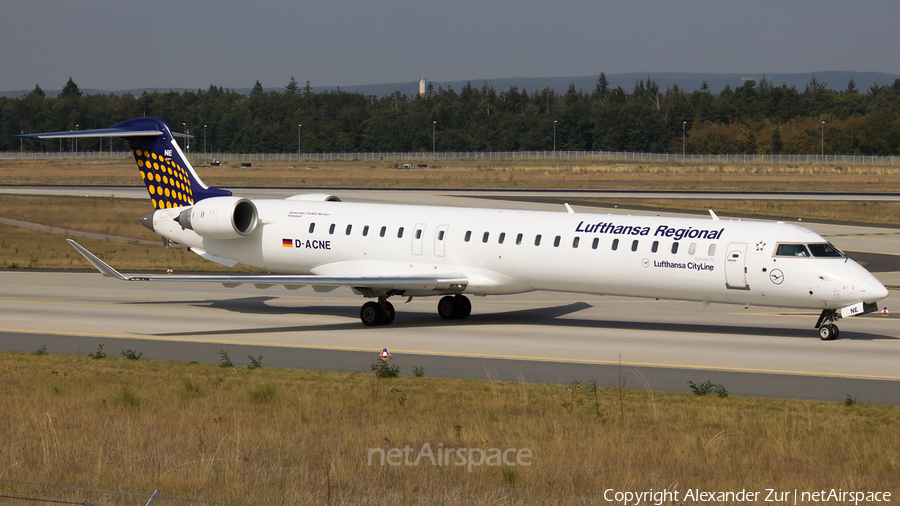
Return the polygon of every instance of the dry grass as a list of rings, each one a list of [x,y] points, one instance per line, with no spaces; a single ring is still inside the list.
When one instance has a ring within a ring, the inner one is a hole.
[[[320,187],[335,188],[355,187],[370,188],[512,188],[649,189],[772,191],[803,190],[830,192],[900,192],[900,167],[880,166],[740,165],[696,165],[598,162],[584,161],[550,163],[546,161],[446,161],[431,169],[397,170],[394,162],[313,162],[299,164],[292,162],[253,162],[253,168],[241,168],[237,162],[219,167],[196,167],[205,183],[223,187],[248,186],[268,186],[298,188]],[[135,163],[129,159],[120,161],[98,160],[0,161],[0,184],[31,185],[89,185],[93,184],[134,186],[140,182]]]
[[[150,202],[110,198],[106,199],[91,198],[43,197],[0,195],[0,216],[50,226],[131,238],[155,241],[159,246],[149,246],[136,243],[73,237],[82,245],[120,271],[164,271],[171,267],[175,272],[196,271],[233,272],[259,272],[245,267],[228,268],[203,259],[181,247],[163,248],[161,238],[139,223],[138,217],[152,209]],[[78,269],[93,270],[92,266],[65,241],[66,235],[4,225],[0,225],[0,268],[23,269]]]
[[[0,195],[0,217],[9,218],[51,226],[78,230],[161,242],[161,237],[140,224],[139,217],[154,209],[148,198],[144,200],[131,200],[114,198],[100,198]]]
[[[167,248],[85,238],[75,238],[78,242],[100,258],[120,271],[165,272],[167,268],[172,268],[174,272],[196,271],[259,272],[248,268],[235,267],[231,269],[203,259],[184,248]],[[62,269],[93,270],[92,266],[74,249],[65,241],[62,235],[0,225],[0,269]]]
[[[604,490],[699,489],[707,491],[838,489],[899,492],[896,478],[900,460],[900,407],[727,397],[723,398],[600,388],[595,398],[585,387],[411,377],[380,380],[375,397],[371,375],[272,369],[222,368],[212,365],[0,353],[0,371],[6,387],[0,395],[0,472],[3,479],[146,493],[158,488],[167,496],[246,504],[598,504]],[[368,466],[369,448],[420,448],[426,442],[433,448],[530,448],[534,455],[531,466],[479,466],[468,472],[460,466]],[[126,497],[102,498],[94,494],[45,489],[2,483],[7,492],[37,494],[96,504],[127,504]],[[615,379],[603,379],[600,386],[617,383]],[[563,406],[578,399],[573,410]]]
[[[237,267],[231,269],[203,259],[183,248],[167,248],[85,238],[76,238],[79,243],[120,271],[165,272],[167,268],[172,268],[174,272],[197,271],[242,272],[257,272],[247,268]],[[56,234],[0,225],[0,269],[66,269],[93,270],[92,266],[64,240],[64,236]]]

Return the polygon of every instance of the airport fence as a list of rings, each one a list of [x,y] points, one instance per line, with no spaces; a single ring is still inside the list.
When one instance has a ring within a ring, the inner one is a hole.
[[[214,160],[230,163],[262,161],[276,161],[302,163],[334,161],[368,161],[393,162],[397,164],[430,165],[444,161],[539,161],[645,163],[720,164],[747,164],[860,165],[889,166],[900,165],[900,156],[891,156],[792,154],[690,154],[652,153],[613,151],[503,151],[499,152],[359,152],[301,153],[188,153],[188,157],[192,162],[207,163]],[[126,159],[132,156],[130,151],[30,152],[0,152],[0,159],[13,160],[91,159]]]

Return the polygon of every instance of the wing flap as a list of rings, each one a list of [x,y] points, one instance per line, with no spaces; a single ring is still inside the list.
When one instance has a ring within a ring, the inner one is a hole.
[[[391,291],[402,292],[411,291],[417,293],[461,293],[468,284],[468,279],[465,275],[457,274],[438,276],[390,276],[368,277],[340,277],[309,275],[255,274],[241,275],[219,274],[179,275],[168,274],[162,275],[123,275],[71,239],[66,239],[72,246],[105,276],[127,281],[159,281],[210,282],[221,283],[227,287],[234,287],[247,283],[263,287],[278,285],[284,285],[290,289],[296,289],[303,285],[313,286],[317,291],[327,291],[340,287],[348,287],[365,294]]]

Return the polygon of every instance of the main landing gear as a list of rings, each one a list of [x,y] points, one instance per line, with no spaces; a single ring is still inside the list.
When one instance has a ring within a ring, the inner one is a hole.
[[[453,296],[446,296],[441,299],[438,304],[438,313],[444,320],[459,319],[465,319],[470,315],[472,307],[468,298],[462,295],[457,295]]]
[[[363,324],[367,326],[388,325],[393,322],[395,315],[395,311],[393,305],[385,299],[387,297],[379,297],[378,302],[371,301],[366,303],[361,307],[360,314],[360,318]]]
[[[360,318],[363,324],[367,326],[389,325],[394,321],[395,315],[395,311],[393,305],[387,301],[387,297],[379,297],[378,302],[372,301],[367,302],[360,308]],[[444,320],[459,319],[465,319],[470,315],[472,307],[468,298],[462,295],[456,295],[452,296],[446,296],[441,299],[438,304],[438,313]]]
[[[818,329],[819,335],[822,340],[834,340],[839,338],[840,334],[839,328],[833,323],[841,318],[835,309],[825,309],[821,314],[818,320],[815,328]]]

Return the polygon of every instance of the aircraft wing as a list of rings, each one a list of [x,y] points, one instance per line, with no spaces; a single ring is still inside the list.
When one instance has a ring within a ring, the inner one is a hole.
[[[334,277],[311,275],[256,274],[244,275],[213,274],[207,275],[123,275],[73,240],[66,240],[104,276],[126,281],[171,281],[194,282],[217,282],[231,288],[243,284],[253,284],[258,288],[265,288],[276,285],[283,285],[289,289],[297,289],[304,286],[311,286],[317,291],[329,291],[339,287],[347,286],[368,297],[372,297],[389,292],[413,293],[417,296],[460,293],[468,286],[468,279],[465,275],[427,276],[355,277]]]

